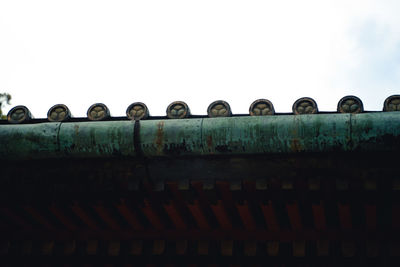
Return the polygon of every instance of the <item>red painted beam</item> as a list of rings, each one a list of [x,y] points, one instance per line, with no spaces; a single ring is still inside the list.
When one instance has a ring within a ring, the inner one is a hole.
[[[26,206],[25,208],[24,206],[24,210],[30,214],[36,221],[47,229],[50,230],[54,231],[55,229],[55,227],[43,216],[34,208],[30,206]]]
[[[26,230],[29,230],[33,228],[32,225],[18,215],[16,214],[12,211],[5,207],[0,207],[0,212],[6,217],[10,218],[13,222],[17,224],[21,227]]]
[[[239,204],[235,206],[237,207],[237,208],[242,221],[245,227],[245,229],[250,230],[255,230],[256,228],[256,224],[253,215],[252,215],[247,202],[246,200],[245,203],[242,205]]]
[[[170,204],[164,204],[164,208],[166,211],[169,217],[173,223],[177,230],[178,229],[183,230],[187,229],[187,226],[180,213],[177,208],[172,201]]]
[[[296,202],[292,204],[286,204],[286,206],[288,214],[292,229],[295,230],[301,230],[302,228],[301,218],[300,215],[298,205]]]
[[[98,230],[99,229],[95,222],[78,204],[79,203],[75,203],[71,208],[74,213],[90,228],[94,230]]]
[[[203,230],[207,230],[211,229],[211,228],[206,217],[205,216],[201,208],[200,204],[198,200],[194,200],[194,203],[192,204],[187,204],[187,206],[189,210],[194,218],[199,228]]]
[[[120,230],[121,228],[117,222],[112,217],[109,212],[104,206],[100,205],[94,205],[93,208],[103,221],[113,230]]]
[[[398,203],[394,204],[393,203],[392,210],[392,227],[395,229],[400,229],[400,204],[396,204]]]
[[[163,230],[164,228],[164,226],[161,221],[159,217],[155,212],[152,207],[150,202],[146,199],[144,201],[144,207],[142,207],[142,211],[155,229],[158,230]]]
[[[323,203],[319,203],[321,204],[314,204],[312,205],[312,209],[314,221],[314,223],[316,230],[326,230],[327,225],[326,224],[325,210],[324,209]]]
[[[224,204],[229,204],[233,205],[233,201],[232,194],[230,190],[230,186],[229,182],[225,181],[217,181],[216,184],[217,187],[220,191],[222,196],[222,200],[226,203]]]
[[[212,230],[197,230],[193,229],[185,230],[170,229],[160,230],[147,230],[139,231],[123,230],[119,231],[109,230],[99,230],[83,229],[78,231],[72,232],[68,230],[60,230],[53,232],[42,229],[35,229],[35,231],[27,231],[21,230],[17,231],[3,230],[0,229],[0,234],[3,239],[38,240],[81,240],[85,241],[90,240],[130,240],[197,240],[201,241],[220,240],[242,240],[277,241],[284,242],[312,240],[331,240],[354,241],[370,240],[387,241],[395,240],[396,241],[400,239],[400,232],[392,229],[387,229],[379,231],[367,231],[364,229],[353,229],[349,230],[329,229],[325,231],[307,230],[304,229],[300,231],[289,230],[273,231],[259,230],[251,231],[243,229],[225,230],[218,229]]]
[[[365,205],[366,226],[366,229],[369,230],[375,230],[377,226],[376,206],[377,205]]]
[[[210,205],[213,212],[216,217],[219,224],[222,229],[227,230],[231,230],[233,227],[230,218],[229,218],[225,208],[224,205],[221,200],[218,200],[216,205]]]
[[[340,221],[341,228],[344,229],[348,230],[352,228],[352,224],[350,206],[347,204],[338,204],[339,221]]]
[[[78,227],[65,215],[64,214],[57,206],[53,205],[49,207],[49,209],[52,213],[65,227],[71,231],[73,231],[77,230]]]
[[[261,204],[261,208],[266,222],[267,226],[270,231],[279,231],[280,227],[275,214],[274,208],[271,201],[270,200],[268,204]]]
[[[134,230],[143,230],[144,228],[132,210],[123,202],[121,204],[117,204],[116,207],[119,212]]]

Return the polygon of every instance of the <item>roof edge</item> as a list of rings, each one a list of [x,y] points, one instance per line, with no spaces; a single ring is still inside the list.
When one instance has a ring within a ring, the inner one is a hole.
[[[335,114],[292,115],[210,118],[131,121],[64,122],[14,125],[0,125],[0,159],[22,160],[50,158],[107,158],[130,157],[173,157],[220,155],[288,154],[295,153],[318,153],[362,151],[398,151],[400,147],[400,112],[387,112],[383,113]]]

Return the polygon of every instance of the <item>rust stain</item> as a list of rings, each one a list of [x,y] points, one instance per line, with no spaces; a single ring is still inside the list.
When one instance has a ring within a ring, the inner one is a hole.
[[[294,152],[298,152],[302,151],[303,148],[302,147],[299,140],[297,139],[293,139],[291,142],[290,147],[291,145],[291,150]]]
[[[155,143],[157,148],[157,150],[160,154],[162,152],[164,140],[164,129],[163,131],[164,126],[164,122],[160,121],[157,125],[158,126],[157,131]]]
[[[78,135],[79,133],[79,125],[75,124],[74,126],[75,134]]]
[[[211,150],[212,152],[212,146],[213,142],[211,134],[210,136],[207,136],[207,146],[210,152]]]

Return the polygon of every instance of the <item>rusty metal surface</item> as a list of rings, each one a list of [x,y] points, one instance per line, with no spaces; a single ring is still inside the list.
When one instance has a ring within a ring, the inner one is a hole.
[[[159,156],[163,156],[167,155],[172,156],[197,155],[203,155],[202,142],[201,144],[202,137],[201,128],[202,130],[203,119],[181,119],[179,120],[161,120],[145,121],[141,122],[140,131],[140,146],[143,152],[146,157]]]

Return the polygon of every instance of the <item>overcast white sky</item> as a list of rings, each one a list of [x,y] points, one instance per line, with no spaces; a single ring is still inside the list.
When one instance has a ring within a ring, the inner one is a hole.
[[[366,110],[381,110],[386,96],[400,93],[400,0],[349,0],[345,1],[303,0],[258,1],[254,0],[199,0],[87,1],[83,0],[55,1],[36,1],[0,0],[0,91],[12,94],[12,105],[5,108],[6,113],[12,106],[21,104],[27,106],[36,118],[44,118],[52,105],[59,103],[67,104],[74,116],[86,116],[87,109],[92,103],[103,102],[109,107],[113,116],[123,116],[128,105],[137,101],[146,103],[152,115],[164,115],[169,102],[181,99],[188,104],[193,114],[206,114],[207,107],[214,100],[222,99],[230,103],[233,113],[247,113],[251,102],[259,98],[266,98],[272,101],[277,112],[290,112],[295,99],[308,95],[316,100],[321,111],[334,111],[340,98],[351,93],[362,98]]]

